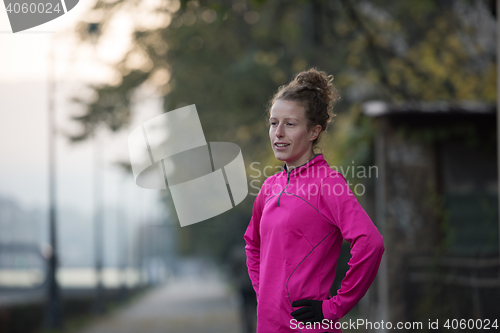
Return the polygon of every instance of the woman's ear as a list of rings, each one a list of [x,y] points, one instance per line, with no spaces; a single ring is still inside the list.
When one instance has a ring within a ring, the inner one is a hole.
[[[322,126],[318,124],[311,129],[310,134],[310,141],[314,141],[319,135],[322,129]]]

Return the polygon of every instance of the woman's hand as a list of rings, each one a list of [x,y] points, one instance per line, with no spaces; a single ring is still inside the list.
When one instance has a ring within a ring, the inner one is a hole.
[[[294,311],[290,314],[298,321],[301,321],[306,323],[309,322],[313,323],[314,322],[321,322],[324,318],[322,309],[322,305],[323,301],[303,299],[305,300],[301,300],[295,301],[292,304],[293,307],[302,307]]]

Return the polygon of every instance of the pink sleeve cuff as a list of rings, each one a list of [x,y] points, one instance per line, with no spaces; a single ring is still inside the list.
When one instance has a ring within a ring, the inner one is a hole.
[[[336,306],[334,302],[334,298],[329,298],[331,299],[325,300],[322,303],[322,309],[324,318],[330,320],[336,320],[341,318],[343,316],[339,312],[340,309]]]

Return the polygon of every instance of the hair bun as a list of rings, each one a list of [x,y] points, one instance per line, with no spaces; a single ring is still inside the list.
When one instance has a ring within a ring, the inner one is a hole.
[[[332,83],[333,79],[332,75],[327,76],[325,72],[319,71],[315,68],[312,68],[307,71],[302,72],[296,75],[295,79],[290,83],[293,85],[302,86],[304,90],[310,90],[317,91],[320,95],[321,99],[327,104],[330,105],[331,102],[334,102],[340,98],[337,92]]]

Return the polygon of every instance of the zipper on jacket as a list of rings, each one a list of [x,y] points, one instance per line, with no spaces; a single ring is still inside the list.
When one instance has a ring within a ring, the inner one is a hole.
[[[282,193],[286,190],[289,185],[289,181],[290,175],[292,171],[297,169],[307,164],[319,155],[321,154],[315,154],[314,157],[303,164],[291,170],[290,171],[286,169],[286,163],[285,165],[285,169],[287,173],[287,183],[286,187],[282,190],[278,198],[278,208],[279,206],[280,200]]]
[[[289,184],[289,180],[291,171],[288,171],[287,169],[287,183],[286,187],[282,190],[278,198],[278,207],[280,206],[279,203],[280,203],[280,199],[282,194],[287,188]]]

